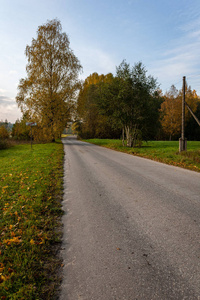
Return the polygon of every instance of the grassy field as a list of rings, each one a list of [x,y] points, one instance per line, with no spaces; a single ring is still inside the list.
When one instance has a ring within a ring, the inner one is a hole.
[[[63,147],[61,142],[49,144],[34,144],[32,151],[30,145],[17,145],[5,150],[0,150],[0,223],[0,300],[11,299],[28,299],[51,299],[59,279],[57,273],[61,264],[56,257],[56,253],[61,237],[59,230],[60,220],[62,213],[61,205],[63,180]]]
[[[143,142],[142,147],[138,148],[131,148],[123,147],[121,140],[97,139],[90,139],[84,141],[88,142],[105,147],[112,149],[130,154],[139,156],[165,163],[193,170],[200,172],[200,141],[188,141],[187,146],[187,151],[179,153],[179,141],[155,141]]]

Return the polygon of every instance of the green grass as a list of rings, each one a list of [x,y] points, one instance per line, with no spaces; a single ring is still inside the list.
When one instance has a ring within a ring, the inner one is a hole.
[[[5,150],[0,150],[0,254],[0,299],[51,299],[59,279],[57,275],[57,271],[60,265],[60,261],[56,257],[56,253],[61,237],[59,232],[60,220],[62,213],[61,204],[63,180],[63,146],[61,142],[46,144],[39,144],[33,145],[32,151],[30,145],[17,145]]]
[[[187,151],[179,153],[179,141],[155,141],[143,142],[142,147],[138,148],[131,148],[123,147],[121,140],[99,139],[90,139],[84,141],[112,149],[130,154],[139,156],[165,163],[193,170],[200,172],[200,141],[188,141],[187,146]]]

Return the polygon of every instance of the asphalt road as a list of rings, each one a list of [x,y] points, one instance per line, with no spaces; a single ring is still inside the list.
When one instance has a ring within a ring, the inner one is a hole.
[[[73,138],[67,138],[63,140],[65,151],[65,191],[63,205],[65,212],[63,219],[64,229],[63,244],[61,254],[64,260],[63,277],[60,300],[115,300],[188,299],[200,299],[200,174],[198,173],[136,157],[78,141]]]

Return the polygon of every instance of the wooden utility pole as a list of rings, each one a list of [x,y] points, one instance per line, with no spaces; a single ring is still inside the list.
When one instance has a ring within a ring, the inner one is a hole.
[[[33,122],[26,122],[26,126],[30,126],[31,128],[31,150],[32,148],[32,127],[37,125],[37,123]]]
[[[179,152],[184,151],[188,150],[187,149],[187,139],[185,139],[185,81],[186,77],[184,75],[183,78],[183,86],[182,90],[183,94],[182,99],[182,123],[181,138],[179,140]]]
[[[182,105],[182,132],[181,137],[183,141],[185,138],[185,75],[183,78],[183,86],[182,91],[183,89]]]

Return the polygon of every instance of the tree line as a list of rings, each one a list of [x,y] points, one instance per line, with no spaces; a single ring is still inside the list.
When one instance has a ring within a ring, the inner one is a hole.
[[[77,102],[77,115],[76,129],[81,138],[117,138],[121,137],[124,144],[124,137],[126,137],[126,146],[132,146],[141,145],[142,140],[158,140],[162,139],[166,140],[178,139],[181,135],[182,90],[178,91],[174,85],[163,95],[156,80],[151,76],[147,76],[147,71],[141,62],[137,63],[132,67],[124,60],[116,69],[116,74],[99,75],[94,73],[88,77],[82,85]],[[200,128],[186,108],[186,134],[189,140],[198,140],[200,137]],[[190,86],[186,86],[186,102],[200,119],[200,99],[197,95],[196,91],[192,90]]]
[[[131,147],[140,144],[142,139],[153,139],[159,126],[159,110],[161,103],[161,98],[156,80],[151,76],[147,76],[147,71],[141,62],[137,63],[132,67],[124,60],[116,69],[116,75],[109,74],[99,76],[96,72],[86,79],[79,94],[77,105],[77,113],[80,118],[78,132],[81,137],[88,138],[92,138],[97,137],[102,138],[111,137],[122,137],[122,141],[126,140],[126,145]]]
[[[79,75],[82,69],[80,62],[71,49],[68,36],[62,32],[62,27],[60,21],[56,19],[48,21],[45,25],[38,26],[37,37],[32,39],[31,45],[27,45],[25,52],[28,61],[26,68],[27,77],[20,80],[16,99],[17,103],[23,114],[22,120],[17,120],[12,129],[12,136],[16,139],[30,139],[30,127],[25,124],[29,122],[36,122],[38,126],[32,127],[33,140],[45,142],[53,141],[60,136],[69,123],[73,123],[73,129],[80,138],[121,138],[124,145],[131,147],[140,146],[143,140],[176,139],[180,137],[181,125],[181,112],[182,90],[177,90],[174,85],[163,95],[155,78],[148,73],[141,61],[132,66],[124,60],[116,69],[116,73],[102,74],[94,73],[87,77],[83,83],[79,79]],[[185,134],[188,139],[196,140],[200,139],[200,128],[186,109],[186,125]],[[186,102],[200,120],[200,100],[195,90],[192,90],[190,86],[186,86]],[[0,139],[8,137],[7,128],[3,124],[0,128]]]
[[[161,123],[163,132],[165,134],[165,138],[172,139],[177,139],[180,137],[181,133],[182,107],[182,102],[183,94],[182,89],[177,91],[176,86],[172,85],[169,91],[167,91],[163,97],[163,101],[161,105],[160,116]],[[185,123],[186,121],[185,133],[186,137],[190,140],[200,140],[200,128],[198,124],[194,119],[186,107],[185,114]],[[200,120],[200,99],[195,90],[192,90],[191,87],[186,84],[185,93],[185,100],[197,117]]]

